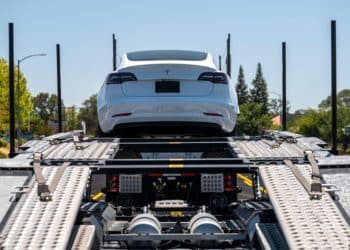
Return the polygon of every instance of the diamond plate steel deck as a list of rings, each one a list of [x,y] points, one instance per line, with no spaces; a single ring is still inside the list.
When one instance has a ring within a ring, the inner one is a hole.
[[[75,250],[88,250],[92,248],[94,238],[95,234],[95,226],[93,225],[83,225],[79,226],[75,239],[73,243],[72,249]]]
[[[40,202],[37,192],[37,183],[33,181],[32,182],[30,191],[22,198],[21,206],[8,221],[9,229],[3,232],[2,238],[4,239],[3,246],[6,249],[65,249],[68,243],[80,205],[85,187],[89,176],[90,169],[86,166],[76,166],[72,167],[67,167],[56,189],[50,202]],[[58,167],[43,167],[43,174],[50,184]]]
[[[290,248],[295,249],[350,249],[350,230],[349,226],[328,193],[323,193],[322,199],[318,200],[310,200],[309,196],[303,187],[295,177],[290,169],[284,165],[261,165],[259,169],[262,179],[266,187],[271,202],[282,229]],[[298,165],[301,171],[306,178],[311,182],[311,167],[308,165]]]

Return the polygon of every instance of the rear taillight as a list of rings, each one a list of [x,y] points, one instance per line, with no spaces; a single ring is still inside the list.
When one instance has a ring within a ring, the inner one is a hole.
[[[236,189],[238,188],[234,187],[233,182],[232,175],[228,174],[225,174],[224,177],[224,191],[227,192],[233,192],[238,190]]]
[[[115,192],[119,192],[119,176],[117,175],[112,175],[114,176],[109,176],[108,179],[108,192],[115,193]]]
[[[122,72],[118,73],[114,73],[110,74],[107,80],[107,84],[120,84],[127,81],[137,81],[137,80],[136,76],[132,73],[126,72]]]
[[[228,83],[228,79],[225,73],[219,72],[204,72],[199,76],[198,80],[203,81],[209,81],[215,83],[222,84],[226,84]]]

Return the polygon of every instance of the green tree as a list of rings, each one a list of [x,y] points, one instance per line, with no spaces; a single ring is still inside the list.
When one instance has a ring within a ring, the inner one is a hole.
[[[22,122],[21,123],[22,130],[24,127],[25,129],[33,107],[30,93],[27,88],[26,80],[22,72],[19,72],[20,77],[18,82],[18,72],[16,68],[15,73],[15,95],[16,101],[19,94],[19,108],[20,112],[17,114],[18,108],[17,101],[15,105],[16,111],[16,121],[20,117]],[[9,67],[5,59],[0,58],[0,133],[8,133],[9,127],[9,91],[8,75]],[[19,89],[19,93],[17,91]]]
[[[244,74],[242,66],[240,66],[238,76],[237,83],[235,87],[237,94],[238,100],[238,104],[240,105],[248,102],[249,100],[249,99],[248,87],[245,82]]]
[[[80,110],[78,117],[80,121],[85,121],[87,129],[87,134],[94,134],[97,130],[98,126],[97,111],[97,94],[90,96],[88,99],[83,102],[83,106]]]
[[[255,77],[252,82],[253,87],[250,91],[251,102],[258,103],[262,106],[261,110],[264,114],[268,112],[268,97],[267,84],[263,76],[261,63],[258,63]]]
[[[57,120],[57,113],[58,115],[57,109],[58,111],[57,104],[57,95],[53,94],[45,93],[42,92],[32,98],[33,100],[34,110],[34,114],[40,117],[44,122],[47,126],[49,120]],[[62,99],[62,110],[64,110],[64,105]]]
[[[350,108],[350,89],[342,89],[337,95],[337,105],[339,106],[343,106],[349,108]],[[321,101],[321,102],[318,106],[319,108],[324,109],[330,108],[331,104],[331,96],[328,96],[327,98]]]
[[[239,135],[256,135],[263,134],[265,130],[269,129],[272,125],[271,121],[272,117],[271,115],[263,112],[263,104],[259,103],[248,102],[241,105],[240,108],[240,114],[237,120],[236,130]]]
[[[278,115],[282,114],[282,100],[279,98],[271,98],[269,102],[269,110],[272,115]],[[289,113],[290,109],[290,104],[288,100],[287,102],[287,114]]]
[[[65,110],[65,118],[67,126],[67,130],[69,131],[74,130],[81,129],[81,127],[79,121],[79,114],[75,106],[71,106],[73,107],[67,107]]]

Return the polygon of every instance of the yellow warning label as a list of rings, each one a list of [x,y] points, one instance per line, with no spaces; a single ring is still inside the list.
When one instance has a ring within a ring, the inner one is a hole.
[[[171,211],[170,214],[172,217],[179,217],[183,216],[183,215],[182,211]]]

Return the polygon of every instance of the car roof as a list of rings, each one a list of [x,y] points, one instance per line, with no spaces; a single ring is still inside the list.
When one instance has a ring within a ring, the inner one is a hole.
[[[146,65],[163,64],[180,64],[202,66],[211,68],[216,69],[215,62],[214,64],[213,58],[210,53],[198,51],[190,50],[146,50],[140,51],[130,52],[123,55],[121,62],[117,70],[124,68],[138,66]]]

